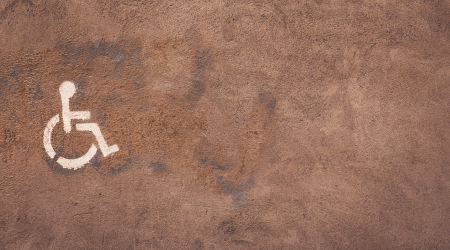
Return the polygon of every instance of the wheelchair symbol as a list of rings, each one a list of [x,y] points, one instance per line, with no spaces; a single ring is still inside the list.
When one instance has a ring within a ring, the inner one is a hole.
[[[74,83],[66,81],[60,85],[59,90],[61,96],[62,106],[62,112],[63,128],[66,133],[70,133],[72,128],[71,125],[71,120],[86,120],[90,119],[90,111],[70,111],[69,104],[69,99],[75,94],[76,90]],[[97,140],[100,149],[104,157],[105,157],[119,150],[117,145],[108,146],[97,123],[80,123],[76,125],[76,130],[81,131],[88,131],[92,132]],[[67,159],[63,157],[59,157],[56,162],[60,164],[64,168],[77,170],[86,164],[94,157],[97,152],[97,148],[93,143],[86,154],[78,158],[72,159]],[[44,148],[52,160],[56,155],[51,143],[51,138],[52,132],[55,126],[60,120],[59,113],[50,119],[44,131],[44,136],[43,138]]]

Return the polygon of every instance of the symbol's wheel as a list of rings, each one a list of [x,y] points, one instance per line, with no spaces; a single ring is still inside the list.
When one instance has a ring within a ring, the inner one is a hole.
[[[97,147],[93,144],[92,144],[87,153],[79,158],[71,159],[67,159],[63,157],[59,157],[56,162],[60,164],[63,168],[76,170],[82,167],[90,161],[95,155],[97,151]],[[59,114],[51,118],[46,127],[44,131],[44,135],[43,139],[44,147],[47,153],[52,160],[56,156],[56,152],[54,150],[51,143],[51,137],[53,129],[59,121]]]

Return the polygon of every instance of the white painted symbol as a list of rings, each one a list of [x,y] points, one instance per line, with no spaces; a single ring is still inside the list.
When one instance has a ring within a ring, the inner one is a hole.
[[[63,128],[66,133],[70,133],[72,128],[71,125],[71,120],[86,120],[90,119],[90,111],[70,111],[69,104],[69,99],[75,94],[76,90],[74,83],[65,80],[60,86],[59,90],[62,102],[62,112]],[[88,131],[92,132],[97,140],[100,149],[104,157],[108,156],[108,155],[118,151],[119,149],[117,145],[108,146],[97,123],[81,123],[76,125],[76,130],[81,131]],[[67,159],[63,157],[59,157],[56,162],[60,164],[64,168],[77,170],[76,169],[80,168],[90,161],[95,155],[97,151],[97,148],[93,143],[87,153],[79,158],[73,159]],[[52,160],[56,155],[51,143],[51,137],[53,129],[60,119],[58,114],[50,119],[44,131],[44,140],[43,138],[44,148]]]

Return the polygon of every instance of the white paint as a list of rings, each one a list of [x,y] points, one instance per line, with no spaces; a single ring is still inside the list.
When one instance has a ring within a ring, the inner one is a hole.
[[[51,118],[46,127],[44,131],[44,137],[43,144],[44,142],[44,147],[49,156],[53,159],[54,158],[56,154],[52,146],[51,141],[51,137],[52,131],[54,127],[59,121],[59,115],[55,115],[55,116]]]
[[[66,81],[60,85],[59,91],[61,96],[62,106],[62,116],[64,132],[71,133],[71,121],[77,119],[82,120],[86,120],[90,119],[90,111],[70,111],[69,99],[77,92],[75,86],[72,82]],[[96,139],[104,157],[105,157],[119,150],[117,145],[108,146],[97,123],[82,123],[80,124],[76,124],[76,129],[79,131],[89,131],[93,133]],[[97,151],[97,148],[93,143],[87,153],[79,158],[73,159],[67,159],[63,157],[59,157],[56,162],[60,164],[64,168],[77,170],[76,169],[80,168],[89,162],[95,155]],[[59,121],[59,115],[56,115],[50,119],[44,131],[44,137],[43,141],[44,147],[48,155],[53,159],[56,155],[56,154],[51,143],[51,137],[53,129]]]
[[[74,159],[67,159],[63,157],[59,157],[57,161],[56,162],[58,163],[64,168],[76,170],[76,169],[80,168],[89,162],[95,155],[97,151],[96,145],[92,144],[90,148],[86,154],[81,157]]]
[[[74,119],[78,119],[85,120],[90,119],[90,112],[88,111],[70,111],[69,100],[75,93],[76,91],[75,85],[72,82],[66,81],[60,85],[59,91],[61,96],[62,104],[62,117],[64,126],[64,130],[67,134],[71,132],[71,120]]]
[[[96,138],[101,151],[102,151],[103,156],[105,157],[112,153],[117,152],[119,149],[117,145],[109,146],[107,144],[100,130],[99,126],[95,123],[84,123],[80,124],[76,124],[76,129],[79,131],[90,131],[93,133]]]
[[[68,169],[72,169],[76,170],[76,169],[80,168],[91,160],[95,155],[97,151],[96,145],[92,144],[89,150],[86,154],[81,157],[74,159],[67,159],[63,157],[59,157],[57,161],[63,167]],[[44,147],[49,156],[53,159],[57,155],[53,148],[51,142],[51,135],[54,128],[59,121],[59,115],[55,115],[55,116],[51,118],[46,127],[44,131]]]

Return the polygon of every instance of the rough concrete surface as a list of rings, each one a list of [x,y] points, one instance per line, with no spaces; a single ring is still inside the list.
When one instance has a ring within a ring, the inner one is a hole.
[[[450,249],[450,1],[433,0],[385,0],[211,1],[77,0],[0,0],[0,249]],[[117,143],[119,151],[105,157],[99,151],[89,163],[77,170],[65,169],[55,161],[58,157],[75,158],[82,156],[96,140],[92,133],[74,129],[81,120],[72,120],[72,131],[65,134],[61,120],[54,128],[51,141],[57,156],[51,159],[43,144],[44,129],[52,117],[62,112],[62,103],[58,89],[63,81],[74,81],[77,91],[69,103],[71,111],[91,111],[90,122],[98,124],[109,146]]]

